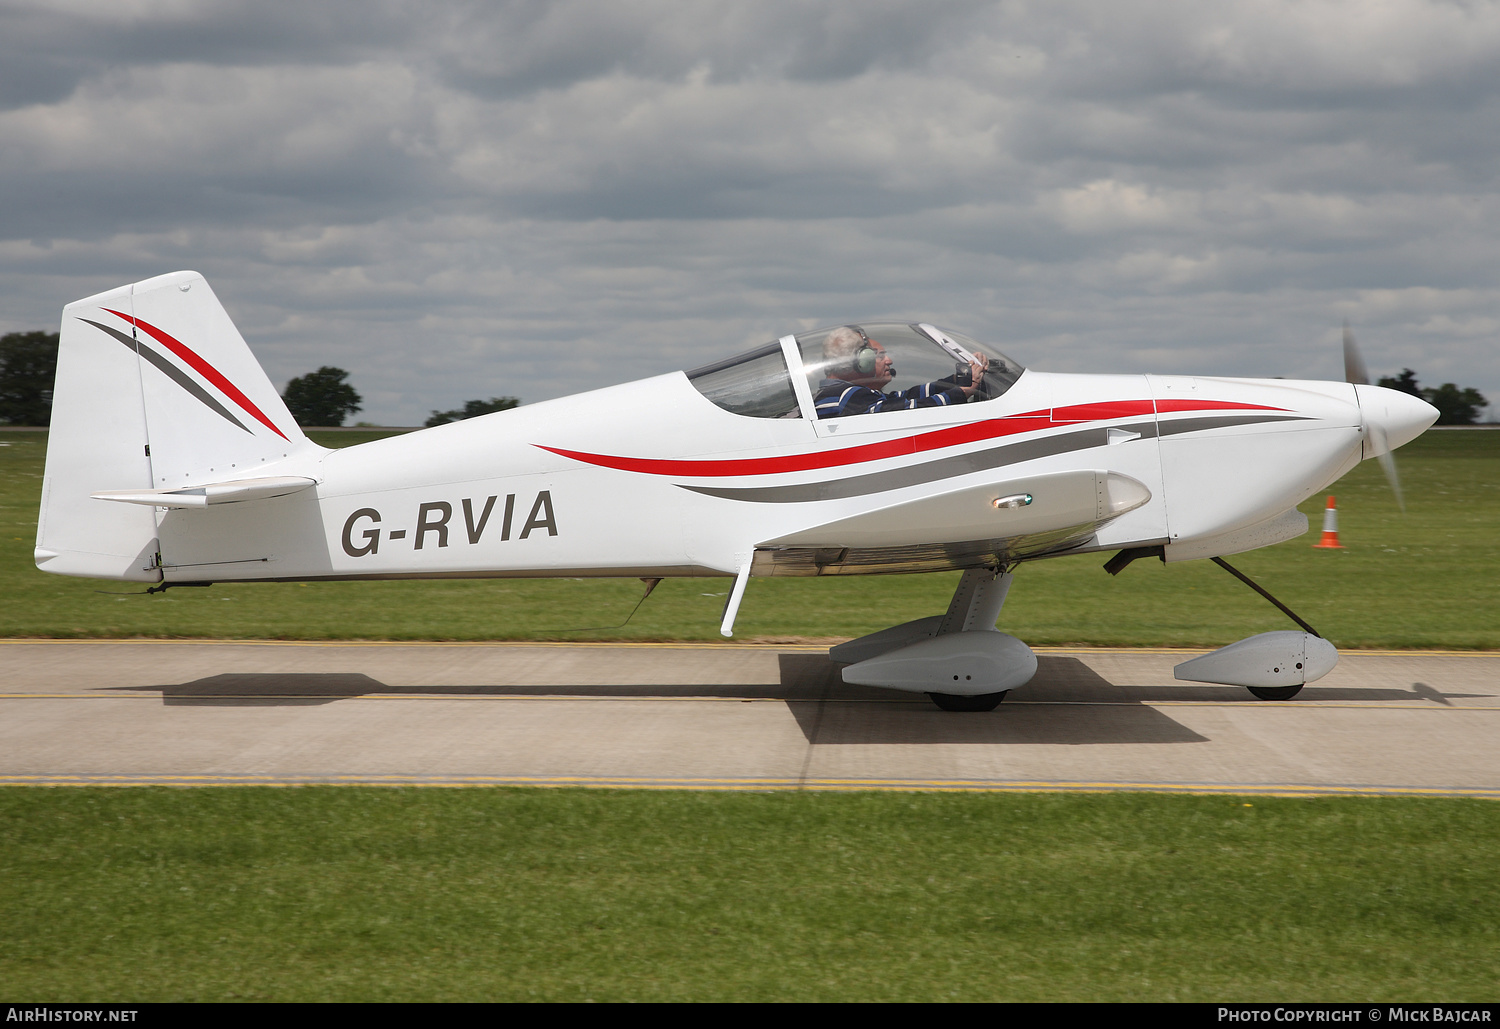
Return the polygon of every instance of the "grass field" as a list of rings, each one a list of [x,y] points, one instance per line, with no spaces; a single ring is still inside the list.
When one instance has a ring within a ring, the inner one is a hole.
[[[665,581],[624,629],[607,629],[624,619],[642,592],[640,582],[628,580],[513,580],[224,585],[146,596],[134,585],[62,578],[38,572],[31,558],[46,434],[0,430],[0,512],[0,635],[15,637],[210,637],[322,639],[403,639],[714,640],[728,579],[684,579]],[[1336,486],[1344,551],[1314,551],[1323,497],[1305,503],[1314,531],[1297,540],[1232,559],[1341,647],[1497,648],[1500,640],[1500,430],[1431,431],[1398,452],[1408,503],[1407,515],[1400,515],[1375,462],[1365,462]],[[1217,646],[1260,631],[1292,627],[1284,617],[1220,569],[1203,561],[1167,566],[1144,560],[1111,579],[1098,555],[1036,562],[1020,569],[1000,626],[1034,645],[1063,644]],[[908,576],[753,580],[736,624],[738,639],[847,638],[945,609],[956,573]],[[345,446],[378,436],[344,432],[320,436],[324,445]]]
[[[327,787],[287,789],[0,789],[0,994],[20,1001],[313,1000],[685,1000],[1492,1001],[1500,992],[1500,894],[1492,886],[1500,839],[1500,805],[1479,801],[1385,798],[1286,799],[1133,795],[725,794]]]
[[[1500,990],[1500,805],[1478,801],[1396,798],[1301,799],[1110,794],[730,793],[336,787],[184,789],[0,787],[0,996],[27,1001],[450,1000],[1492,1001]],[[623,630],[582,629],[620,621],[640,594],[635,580],[251,584],[141,596],[137,587],[47,576],[31,564],[45,434],[0,432],[0,636],[468,639],[714,639],[726,580],[667,581]],[[1500,431],[1432,432],[1400,452],[1410,511],[1400,517],[1372,461],[1337,485],[1345,552],[1313,551],[1315,535],[1234,559],[1342,646],[1500,647]],[[1001,626],[1035,644],[1214,645],[1286,624],[1278,613],[1212,565],[1139,562],[1113,580],[1096,557],[1039,562],[1020,571]],[[739,619],[740,638],[847,637],[944,608],[954,575],[754,581]],[[344,446],[362,437],[344,432],[319,441]],[[1321,497],[1306,507],[1316,529]]]

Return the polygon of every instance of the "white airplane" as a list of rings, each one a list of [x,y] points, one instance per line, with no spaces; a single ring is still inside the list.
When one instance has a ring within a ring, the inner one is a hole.
[[[1170,562],[1221,557],[1292,539],[1308,529],[1296,506],[1353,468],[1418,436],[1438,412],[1409,394],[1370,385],[1346,337],[1347,383],[1148,375],[1054,374],[1024,369],[986,346],[928,324],[865,324],[794,334],[715,363],[333,451],[306,439],[203,277],[185,270],[114,289],[65,307],[35,560],[48,573],[176,585],[216,582],[469,577],[636,576],[733,576],[720,630],[728,637],[750,578],[962,570],[948,610],[831,648],[846,681],[928,694],[945,710],[989,710],[1035,674],[1035,655],[995,626],[1016,566],[1033,559],[1112,551],[1111,572],[1144,555]],[[1178,678],[1248,686],[1260,698],[1284,699],[1333,668],[1338,652],[1298,618],[1302,631],[1266,632],[1178,666]]]

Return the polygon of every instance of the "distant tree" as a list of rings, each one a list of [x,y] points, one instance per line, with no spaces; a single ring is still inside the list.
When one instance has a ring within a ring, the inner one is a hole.
[[[315,372],[293,379],[288,383],[283,399],[293,417],[300,426],[340,426],[347,416],[361,410],[362,397],[345,381],[350,373],[339,368],[324,365]]]
[[[1422,391],[1425,399],[1440,411],[1437,425],[1469,425],[1476,423],[1479,412],[1487,406],[1488,400],[1474,388],[1459,388],[1453,383],[1445,383],[1436,389],[1429,388]]]
[[[463,408],[447,411],[432,411],[431,416],[425,423],[426,428],[482,415],[515,408],[521,403],[517,397],[492,397],[487,401],[477,399],[466,401]]]
[[[59,334],[40,331],[9,333],[0,338],[0,424],[49,426],[59,344]]]
[[[1382,377],[1376,385],[1399,390],[1424,399],[1439,410],[1438,425],[1466,425],[1475,423],[1479,413],[1489,402],[1475,388],[1461,388],[1453,383],[1446,383],[1436,388],[1420,388],[1413,369],[1405,368],[1400,375],[1393,377]]]
[[[1424,393],[1418,385],[1415,371],[1410,368],[1404,368],[1400,375],[1393,377],[1381,377],[1377,383],[1378,386],[1395,389],[1415,396],[1422,397]]]

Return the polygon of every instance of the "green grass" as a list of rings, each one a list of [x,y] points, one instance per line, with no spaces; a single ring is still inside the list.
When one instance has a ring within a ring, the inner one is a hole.
[[[1500,844],[1500,805],[1480,801],[1386,798],[1284,799],[1142,795],[756,794],[356,788],[42,789],[0,789],[0,994],[29,1001],[311,1000],[695,1000],[1484,1001],[1500,993],[1500,895],[1492,885]]]
[[[1,431],[0,504],[0,637],[158,637],[456,639],[715,640],[726,579],[671,580],[663,583],[624,629],[603,629],[623,620],[641,593],[637,580],[499,580],[286,584],[230,584],[145,596],[138,585],[70,579],[40,573],[31,560],[46,434]],[[1342,647],[1500,648],[1500,430],[1431,431],[1397,453],[1409,504],[1405,517],[1398,512],[1375,461],[1365,462],[1336,485],[1344,551],[1315,551],[1323,497],[1305,503],[1314,530],[1303,538],[1231,559]],[[1169,566],[1140,560],[1116,579],[1101,571],[1104,555],[1039,561],[1020,569],[1000,626],[1035,645],[1217,646],[1257,632],[1292,627],[1284,617],[1221,570],[1204,560]],[[735,628],[740,639],[847,638],[945,609],[956,574],[752,581]],[[381,434],[337,433],[318,438],[327,446],[348,446]]]

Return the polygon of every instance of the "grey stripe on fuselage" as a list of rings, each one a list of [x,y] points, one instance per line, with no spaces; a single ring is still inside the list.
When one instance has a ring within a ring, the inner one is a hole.
[[[142,356],[201,402],[236,426],[253,435],[253,431],[242,423],[200,386],[174,365],[148,347],[139,345],[135,339],[112,327],[84,318],[78,319],[98,328],[115,338],[131,350]]]
[[[765,487],[721,487],[678,484],[681,488],[724,499],[763,503],[803,503],[841,499],[884,492],[1070,452],[1108,445],[1108,431],[1114,429],[1139,433],[1142,438],[1269,421],[1302,420],[1302,416],[1258,415],[1249,417],[1232,415],[1185,418],[1158,423],[1154,420],[1081,429],[1023,441],[892,470],[817,482]]]

